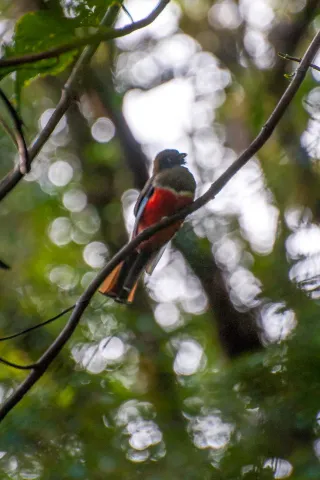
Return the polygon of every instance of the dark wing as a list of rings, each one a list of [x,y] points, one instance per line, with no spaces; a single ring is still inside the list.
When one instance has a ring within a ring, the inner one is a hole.
[[[0,261],[0,268],[3,269],[10,269],[10,266],[5,263],[1,260]]]
[[[152,176],[147,182],[141,192],[136,202],[134,209],[134,214],[136,218],[133,230],[132,237],[133,239],[136,235],[136,233],[139,221],[143,213],[145,207],[149,199],[152,195],[154,191],[153,180],[154,180],[154,176]]]

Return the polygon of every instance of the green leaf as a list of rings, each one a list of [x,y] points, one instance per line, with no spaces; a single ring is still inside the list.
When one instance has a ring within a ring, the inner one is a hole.
[[[79,26],[79,22],[75,19],[69,19],[52,14],[52,13],[42,11],[27,13],[17,22],[12,44],[6,46],[5,51],[5,58],[7,58],[45,51],[51,48],[64,44],[72,42],[75,38],[75,30]],[[36,77],[50,74],[55,75],[61,72],[72,62],[75,55],[75,51],[71,51],[63,54],[56,58],[42,60],[31,65],[23,65],[21,68],[13,67],[1,70],[2,77],[12,71],[17,70],[17,83],[20,89]]]

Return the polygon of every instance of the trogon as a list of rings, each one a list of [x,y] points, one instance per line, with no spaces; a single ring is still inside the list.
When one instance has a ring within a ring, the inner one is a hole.
[[[167,149],[160,152],[154,160],[152,175],[145,185],[139,196],[135,205],[134,212],[136,218],[132,235],[132,239],[148,227],[159,222],[162,218],[170,216],[193,201],[195,195],[196,183],[193,176],[185,166],[185,160],[186,154],[173,149]],[[159,260],[167,243],[179,229],[184,220],[180,220],[161,230],[148,239],[144,241],[121,263],[107,276],[99,290],[103,294],[110,297],[119,302],[129,304],[133,301],[139,278],[144,270],[150,275]]]

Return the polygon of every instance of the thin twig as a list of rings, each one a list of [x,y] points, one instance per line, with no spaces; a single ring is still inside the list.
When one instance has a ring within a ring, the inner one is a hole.
[[[278,56],[283,59],[292,61],[300,63],[301,63],[302,58],[294,57],[284,53],[278,52]],[[320,67],[312,63],[308,66],[318,71],[320,71]]]
[[[12,133],[9,128],[11,139],[13,135],[17,146],[19,154],[19,170],[21,174],[27,174],[30,170],[30,164],[29,155],[27,147],[23,133],[22,128],[23,123],[19,116],[17,112],[1,88],[0,89],[0,95],[10,114],[12,118],[14,125],[14,129]],[[6,128],[7,126],[3,121],[2,123]]]
[[[42,327],[53,322],[54,321],[58,319],[75,308],[75,305],[71,305],[73,306],[69,307],[58,314],[56,316],[45,321],[28,328],[14,334],[3,337],[0,337],[0,342],[13,339],[26,334],[32,331]]]
[[[0,410],[0,421],[5,417],[41,377],[72,335],[92,297],[108,274],[122,261],[143,241],[149,238],[158,231],[184,218],[189,214],[197,210],[215,197],[228,182],[268,140],[293,98],[306,75],[309,65],[320,47],[320,32],[318,32],[308,48],[294,77],[259,134],[249,146],[238,158],[211,186],[207,192],[190,205],[184,208],[177,213],[144,230],[120,250],[97,275],[80,297],[66,325],[59,335],[39,360],[36,367],[20,385],[17,389],[4,403]]]
[[[122,37],[151,24],[160,14],[164,9],[170,0],[161,0],[154,10],[145,18],[143,19],[120,28],[101,32],[78,39],[68,44],[61,45],[47,50],[48,51],[34,53],[16,57],[0,59],[0,68],[9,67],[36,62],[41,60],[53,58],[65,53],[85,46],[94,44]],[[119,8],[117,4],[115,6]]]
[[[21,370],[33,370],[37,368],[37,363],[26,365],[20,365],[9,361],[1,357],[0,358],[0,363],[2,363],[10,367]]]
[[[54,130],[56,126],[67,110],[72,100],[72,90],[80,72],[84,64],[88,63],[97,47],[97,40],[95,40],[96,44],[86,47],[76,63],[68,80],[64,87],[60,100],[55,110],[46,125],[35,140],[29,150],[29,161],[32,162],[48,139]],[[6,175],[0,183],[0,202],[16,186],[23,177],[19,168],[15,168]],[[162,0],[149,16],[133,25],[128,26],[118,30],[122,32],[121,37],[139,28],[149,25],[162,11],[170,0]],[[120,5],[113,5],[108,11],[100,25],[108,25],[112,24],[120,8]],[[99,36],[99,42],[102,40]],[[0,59],[0,66],[2,65]]]

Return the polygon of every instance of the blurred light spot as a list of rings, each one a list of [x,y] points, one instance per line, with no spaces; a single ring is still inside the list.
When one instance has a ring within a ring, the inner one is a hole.
[[[33,459],[31,455],[25,455],[25,460],[26,460],[28,464],[28,468],[21,468],[19,472],[19,476],[24,480],[34,480],[38,478],[43,472],[43,468],[41,464],[37,461]]]
[[[93,125],[92,124],[91,131],[92,137],[97,141],[101,143],[104,143],[108,142],[114,137],[115,133],[115,129],[114,125],[110,119],[105,117],[102,117],[97,119]]]
[[[261,30],[266,30],[270,28],[271,24],[274,19],[274,13],[270,5],[263,0],[242,0],[240,3],[240,11],[250,25],[257,28]]]
[[[175,304],[171,303],[161,303],[156,306],[155,312],[155,318],[158,324],[165,329],[172,329],[176,327],[180,324],[180,313],[178,309]]]
[[[84,232],[78,228],[77,227],[72,229],[71,238],[73,242],[80,245],[84,245],[88,244],[91,239],[92,235]]]
[[[50,181],[55,185],[60,187],[63,186],[67,185],[71,180],[73,176],[73,170],[72,166],[68,163],[64,161],[59,160],[55,162],[49,167],[48,176]]]
[[[227,267],[229,271],[233,270],[237,265],[239,263],[242,252],[239,243],[229,238],[224,237],[219,243],[216,250],[214,255],[215,259],[219,266]]]
[[[72,348],[72,355],[76,363],[80,365],[91,373],[98,374],[105,370],[108,362],[106,358],[105,358],[100,354],[98,345],[78,344]]]
[[[85,233],[90,234],[94,234],[99,230],[101,222],[99,215],[95,207],[91,205],[87,205],[85,209],[80,212],[75,212],[71,214],[72,220],[76,223],[77,227],[81,229]]]
[[[268,342],[279,342],[287,338],[294,329],[297,323],[295,315],[293,311],[286,308],[284,303],[276,303],[274,304],[268,304],[263,306],[261,310],[261,314],[262,326],[265,333],[266,338]]]
[[[144,52],[139,60],[133,62],[131,57],[132,66],[128,65],[127,64],[127,68],[129,68],[130,76],[132,83],[138,85],[147,87],[153,83],[159,74],[159,66],[156,62],[155,59],[150,56],[146,56]],[[128,72],[125,73],[128,74]]]
[[[317,254],[295,263],[295,265],[290,269],[289,276],[290,280],[295,282],[299,284],[300,288],[303,288],[303,290],[308,291],[310,296],[313,298],[320,298],[320,255]]]
[[[256,195],[253,202],[253,196],[251,195],[244,199],[242,211],[240,218],[240,223],[245,237],[249,240],[253,250],[260,254],[269,254],[272,250],[276,235],[279,213],[278,209],[273,205],[267,204],[266,199],[261,196]]]
[[[313,446],[314,451],[318,459],[320,460],[320,439],[318,439],[314,441]],[[319,426],[319,421],[317,421],[317,422]]]
[[[126,49],[133,50],[142,39],[151,37],[156,38],[161,38],[171,34],[178,28],[178,21],[181,14],[181,10],[177,3],[170,3],[156,19],[155,21],[148,26],[125,37],[116,39],[117,45],[122,49]],[[157,3],[153,0],[130,0],[125,3],[128,10],[129,10],[135,21],[145,18],[156,7]],[[116,23],[116,27],[121,27],[128,24],[128,16],[121,10]]]
[[[231,0],[226,0],[224,1],[217,2],[209,9],[208,16],[209,24],[215,27],[218,27],[230,29],[235,29],[239,27],[242,21],[242,19],[239,13],[237,5]]]
[[[138,419],[139,420],[130,421],[127,425],[126,429],[126,433],[130,435],[129,443],[131,447],[137,450],[144,450],[152,445],[160,443],[162,439],[162,434],[158,427],[156,423],[150,420],[146,420]]]
[[[144,402],[136,400],[130,400],[123,403],[118,409],[116,413],[115,418],[116,424],[120,426],[124,426],[134,419],[139,417],[143,417],[148,419],[155,418],[155,411],[153,405],[149,402]]]
[[[44,129],[51,117],[55,110],[54,108],[50,108],[45,111],[41,116],[39,122],[41,129]],[[67,117],[63,116],[55,128],[52,135],[55,135],[63,131],[67,125],[66,118]]]
[[[177,69],[184,66],[189,64],[190,59],[200,47],[194,39],[188,35],[179,33],[168,38],[158,43],[153,52],[159,63],[165,68],[172,68]]]
[[[134,206],[137,200],[139,194],[137,190],[132,189],[128,189],[130,190],[125,191],[122,196],[121,199],[126,228],[128,233],[131,234],[132,231],[134,226],[135,221],[134,210]]]
[[[148,280],[148,287],[151,287],[154,295],[158,302],[169,303],[179,299],[179,297],[183,296],[185,290],[185,286],[182,278],[181,277],[180,273],[173,268],[167,267],[159,272],[159,274],[151,276]]]
[[[102,340],[101,341],[99,345],[99,351],[100,353],[106,360],[111,361],[116,361],[118,360],[124,355],[125,351],[125,346],[123,342],[120,338],[112,336],[113,337],[107,337]]]
[[[199,448],[205,448],[220,449],[226,446],[230,440],[230,437],[234,427],[230,424],[222,421],[219,415],[212,414],[205,416],[199,416],[192,420],[191,420],[189,428],[192,431],[194,444]]]
[[[174,370],[177,375],[190,375],[194,374],[198,370],[205,360],[203,349],[199,343],[192,339],[193,340],[184,340],[179,343],[179,348],[176,356],[174,362]]]
[[[270,458],[272,459],[267,459],[264,463],[263,467],[266,468],[271,467],[274,472],[274,478],[276,479],[280,479],[289,477],[292,473],[293,469],[293,467],[289,461],[279,458]]]
[[[51,282],[57,285],[63,290],[69,290],[74,288],[77,284],[78,280],[78,276],[73,268],[67,265],[63,265],[61,266],[55,267],[51,270],[49,274],[49,278]]]
[[[313,255],[320,252],[320,228],[315,225],[309,225],[308,227],[299,229],[299,230],[289,236],[286,241],[286,247],[289,254],[291,258],[298,258],[302,256]]]
[[[85,193],[81,190],[77,189],[72,189],[63,194],[63,203],[66,209],[67,208],[69,211],[74,212],[78,212],[82,211],[85,207],[87,203],[87,197]]]
[[[230,294],[232,301],[236,307],[241,311],[245,305],[246,308],[252,308],[258,305],[261,301],[257,298],[261,291],[261,285],[258,279],[248,270],[242,267],[238,267],[232,274],[229,279],[229,284],[231,289]]]
[[[96,273],[91,271],[90,272],[86,272],[83,276],[81,280],[81,285],[83,288],[87,288],[90,283],[92,282],[96,275]]]
[[[48,233],[50,240],[58,246],[62,246],[67,244],[71,241],[71,237],[72,225],[70,220],[66,217],[58,217],[51,223],[48,229]]]
[[[146,461],[150,455],[148,450],[140,451],[129,449],[126,455],[129,460],[133,462],[138,463]]]
[[[320,118],[320,87],[316,87],[311,90],[308,94],[304,100],[303,105],[306,111],[315,119],[319,120]]]
[[[84,248],[83,255],[85,262],[93,268],[99,268],[103,266],[109,253],[107,248],[105,244],[101,242],[95,241],[90,243]]]
[[[253,30],[248,30],[245,35],[244,39],[244,43],[245,47],[249,54],[253,57],[255,62],[260,69],[270,68],[274,62],[274,50],[271,44],[267,40],[261,32]]]
[[[137,90],[132,90],[125,94],[123,106],[124,115],[137,140],[143,143],[150,143],[165,142],[169,149],[191,126],[190,120],[192,116],[191,111],[194,96],[191,82],[187,80],[175,79],[146,92],[142,92]]]
[[[30,172],[24,176],[23,180],[30,182],[35,181],[40,179],[43,174],[43,169],[48,165],[49,161],[49,160],[42,152],[32,163],[32,168]]]
[[[293,206],[295,207],[290,207],[286,209],[285,214],[285,220],[289,228],[294,231],[303,226],[309,226],[312,219],[312,213],[309,208],[304,208],[300,206]]]
[[[208,306],[208,303],[206,295],[201,291],[195,296],[189,296],[187,295],[181,300],[181,304],[185,312],[191,313],[191,314],[195,315],[199,315],[205,312]]]

